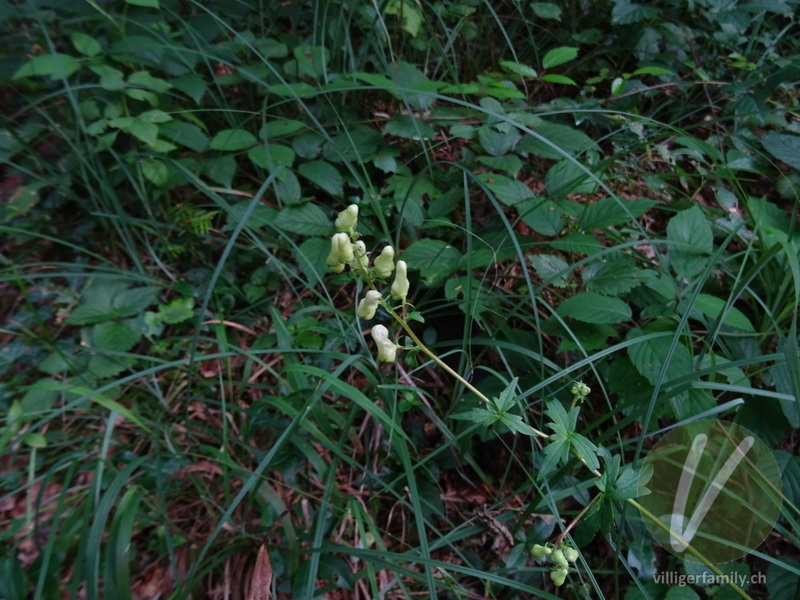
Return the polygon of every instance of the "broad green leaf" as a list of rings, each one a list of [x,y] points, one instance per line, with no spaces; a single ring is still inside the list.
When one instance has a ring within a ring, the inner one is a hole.
[[[102,49],[101,44],[93,37],[82,32],[76,31],[71,34],[70,38],[76,50],[82,54],[89,57],[93,57],[100,53]]]
[[[45,437],[41,434],[35,432],[26,434],[23,440],[25,444],[32,448],[38,449],[42,449],[47,447],[47,441]]]
[[[788,452],[781,450],[774,450],[773,455],[781,473],[783,486],[782,492],[788,501],[792,503],[796,507],[800,506],[800,456],[793,455]]]
[[[91,332],[92,339],[95,346],[100,349],[111,350],[121,352],[126,352],[135,346],[141,337],[141,333],[133,319],[128,319],[117,321],[117,320],[100,323],[93,326]]]
[[[628,354],[632,362],[641,375],[645,377],[651,384],[655,385],[667,355],[670,344],[669,338],[665,336],[664,338],[658,338],[648,339],[628,346]],[[678,342],[666,371],[665,381],[676,379],[692,372],[692,358],[688,349],[682,344]],[[639,329],[632,329],[628,336],[627,340],[634,340],[644,335],[643,331]]]
[[[544,123],[534,129],[536,133],[558,148],[554,148],[534,136],[526,135],[519,143],[518,150],[526,151],[541,157],[560,161],[566,155],[574,156],[590,148],[596,147],[594,142],[584,133],[567,126],[549,123]]]
[[[569,194],[590,194],[595,192],[598,184],[589,176],[584,169],[570,159],[563,159],[558,162],[549,169],[545,177],[545,184],[547,191],[550,196],[565,196]]]
[[[349,161],[367,161],[383,143],[380,132],[371,128],[355,126],[333,137],[331,141],[323,145],[323,155],[326,160],[339,163]]]
[[[419,270],[425,284],[433,283],[452,274],[458,266],[461,254],[457,249],[440,240],[430,239],[423,239],[411,244],[399,258],[407,262],[409,268]]]
[[[128,289],[128,283],[119,280],[97,279],[84,289],[81,298],[81,303],[72,313],[66,321],[68,324],[83,325],[98,323],[118,318],[133,316],[142,313],[144,309],[156,302],[156,297],[161,288],[155,287],[144,287]]]
[[[158,129],[160,135],[169,140],[197,152],[205,152],[209,147],[209,140],[201,128],[196,125],[175,119],[167,123],[160,125]]]
[[[35,57],[23,65],[13,74],[12,79],[16,80],[26,77],[47,76],[55,80],[62,79],[66,79],[80,68],[81,64],[78,60],[71,56],[59,53],[48,54]]]
[[[547,52],[542,61],[543,68],[548,69],[558,66],[571,61],[577,57],[578,53],[578,49],[574,47],[558,47]]]
[[[321,208],[311,203],[308,203],[301,206],[289,206],[279,211],[274,221],[274,226],[279,229],[292,233],[303,235],[315,236],[323,236],[331,232],[331,223],[329,219]]]
[[[762,137],[761,141],[764,147],[772,156],[794,168],[800,170],[800,135],[786,134],[771,132]]]
[[[504,171],[508,173],[515,178],[522,168],[523,164],[519,157],[515,154],[508,154],[501,157],[482,156],[477,159],[480,163],[485,165],[492,169]]]
[[[627,0],[618,0],[615,4],[612,10],[612,24],[629,24],[652,18],[658,14],[655,8],[648,6],[630,2]]]
[[[259,136],[261,140],[267,142],[274,138],[286,136],[306,128],[305,124],[300,121],[292,120],[279,120],[267,120],[259,131]]]
[[[281,165],[289,168],[293,165],[295,158],[295,154],[293,150],[287,146],[279,144],[260,144],[249,151],[248,156],[253,163],[271,172]]]
[[[538,77],[538,73],[532,68],[526,65],[511,61],[500,61],[500,66],[504,69],[512,73],[514,73],[523,77],[534,78]]]
[[[213,181],[226,188],[230,188],[237,170],[237,164],[233,154],[222,154],[217,156],[213,156],[204,161],[203,166],[203,172]]]
[[[168,324],[177,324],[189,320],[195,316],[194,306],[195,302],[193,298],[189,297],[183,297],[164,305],[159,305],[156,317],[158,321]]]
[[[340,197],[343,195],[343,178],[337,169],[329,163],[322,161],[311,161],[300,164],[298,169],[300,174],[333,196]]]
[[[314,96],[317,92],[316,88],[304,82],[293,82],[295,83],[273,85],[269,87],[270,92],[283,97],[292,98],[306,98]]]
[[[700,600],[700,596],[691,587],[683,585],[685,586],[674,586],[668,590],[664,600]]]
[[[607,197],[587,205],[579,221],[580,228],[586,231],[592,231],[618,225],[629,223],[632,219],[636,219],[657,204],[655,200],[646,199],[628,200],[616,199],[612,197]]]
[[[173,120],[172,116],[160,110],[151,110],[139,114],[136,118],[139,120],[150,123],[161,124],[169,122]]]
[[[210,146],[210,150],[231,151],[237,151],[249,148],[257,144],[257,139],[250,132],[240,129],[229,129],[218,132],[211,141]]]
[[[494,126],[484,125],[477,130],[478,138],[481,145],[486,152],[491,155],[497,157],[503,156],[512,150],[520,138],[519,133],[513,128],[506,132],[498,131]]]
[[[304,44],[295,47],[293,51],[298,71],[301,76],[313,79],[318,79],[324,77],[327,71],[327,65],[329,61],[329,51],[325,48],[321,46],[312,46]]]
[[[703,212],[696,204],[690,209],[683,211],[672,217],[667,226],[667,239],[671,243],[668,248],[668,253],[670,264],[678,276],[683,279],[688,279],[702,271],[708,261],[713,248],[713,237],[711,229]]]
[[[581,292],[563,301],[556,310],[561,317],[570,317],[583,322],[601,324],[610,324],[619,323],[630,320],[632,316],[631,310],[628,304],[617,298],[607,297],[594,292]]]
[[[431,93],[447,85],[443,82],[433,82],[423,73],[412,64],[402,61],[398,61],[393,66],[393,75],[396,79],[397,87],[407,89],[399,89],[397,93],[414,108],[418,110],[426,110],[434,104],[435,98]]]
[[[322,282],[322,276],[329,271],[326,264],[326,260],[331,248],[331,241],[327,238],[309,238],[302,243],[295,255],[297,263],[300,269],[307,277],[309,282],[312,286]]]
[[[559,74],[548,73],[542,76],[541,79],[543,81],[554,83],[562,85],[568,85],[577,86],[578,84],[572,79],[566,76]]]
[[[718,319],[726,304],[724,299],[706,294],[699,294],[693,308],[712,320]],[[756,331],[749,319],[740,311],[734,307],[728,307],[722,320],[722,324],[751,332]]]
[[[586,234],[569,234],[557,240],[552,241],[547,243],[552,247],[565,252],[569,252],[587,255],[591,255],[602,250],[603,246],[601,242],[593,236]]]
[[[482,173],[477,176],[479,180],[483,182],[501,203],[512,206],[535,195],[525,184],[517,180],[502,175]]]
[[[796,573],[800,568],[800,562],[793,558],[789,557],[778,557],[775,562],[771,562],[767,568],[767,588],[770,600],[800,600],[800,578]],[[794,572],[787,570],[784,565],[795,570]]]
[[[169,172],[164,162],[156,158],[150,157],[145,157],[141,162],[142,175],[149,181],[158,187],[162,186],[168,181]]]
[[[143,142],[151,146],[155,145],[157,138],[159,129],[156,124],[145,121],[134,119],[124,130]]]
[[[400,115],[387,122],[384,128],[384,132],[388,134],[408,139],[419,140],[427,140],[432,139],[435,135],[435,131],[431,126],[424,122],[409,115]]]
[[[159,9],[160,7],[159,0],[124,0],[129,4],[142,7],[153,8]]]
[[[274,186],[276,197],[285,204],[295,204],[301,202],[301,189],[300,184],[296,176],[293,171],[284,170],[278,179],[274,182]]]
[[[189,74],[172,80],[173,86],[191,98],[197,103],[199,104],[206,92],[208,87],[204,80],[197,74]]]
[[[165,93],[173,87],[172,84],[163,79],[155,77],[147,71],[139,71],[131,74],[128,79],[128,84],[131,85],[143,87],[158,93]]]
[[[536,16],[540,18],[561,21],[562,9],[556,4],[545,2],[533,2],[530,6]]]
[[[650,66],[646,67],[643,67],[636,70],[632,73],[632,76],[636,76],[648,74],[655,75],[676,75],[673,71],[665,68],[654,66]]]
[[[548,236],[553,236],[558,234],[563,227],[563,222],[561,214],[554,202],[540,197],[535,197],[522,201],[515,206],[519,212],[521,220],[532,229],[538,233]]]
[[[569,265],[562,259],[553,255],[540,254],[527,256],[537,274],[543,279],[545,283],[554,285],[557,287],[565,287],[567,284],[572,271]]]
[[[123,72],[107,65],[100,65],[98,66],[90,66],[91,70],[100,76],[100,87],[108,91],[119,91],[125,88],[124,74]]]
[[[405,0],[389,0],[385,10],[386,14],[398,15],[402,17],[402,29],[411,35],[411,37],[417,37],[421,26],[423,22],[423,17],[416,3]]]
[[[642,283],[638,278],[643,272],[636,267],[636,263],[632,257],[625,255],[615,255],[601,259],[595,260],[584,267],[581,275],[585,285],[588,290],[607,295],[617,296],[629,291]]]

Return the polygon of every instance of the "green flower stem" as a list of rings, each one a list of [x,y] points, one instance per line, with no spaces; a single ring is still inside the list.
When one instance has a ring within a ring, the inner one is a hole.
[[[554,549],[559,547],[567,533],[577,525],[580,520],[597,500],[601,498],[603,494],[596,494],[590,501],[557,537],[553,544]]]
[[[476,395],[482,401],[496,410],[498,409],[495,403],[471,384],[462,376],[453,369],[442,360],[423,343],[413,331],[406,321],[399,316],[394,310],[389,310],[390,313],[397,322],[405,331],[421,351],[459,382]],[[531,428],[537,436],[547,439],[550,436],[534,428]]]
[[[655,515],[648,510],[634,499],[629,498],[625,501],[638,510],[645,516],[672,537],[679,540],[686,548],[689,553],[700,561],[731,588],[736,593],[745,600],[752,600],[752,598],[742,589],[737,585],[714,564],[707,558],[692,546],[684,541]]]

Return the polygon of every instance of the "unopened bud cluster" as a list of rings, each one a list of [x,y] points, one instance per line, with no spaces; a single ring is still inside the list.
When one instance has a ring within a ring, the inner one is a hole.
[[[375,279],[388,279],[394,271],[395,275],[390,290],[391,298],[405,305],[410,287],[407,275],[407,264],[400,259],[395,263],[395,250],[387,245],[375,259],[371,269],[369,265],[369,256],[366,246],[356,231],[359,209],[354,203],[339,213],[335,221],[337,232],[331,239],[331,248],[326,264],[335,273],[342,273],[347,266],[360,275],[373,287]],[[396,358],[397,345],[389,339],[389,332],[384,325],[375,325],[372,329],[372,336],[378,348],[378,360],[392,363]],[[378,306],[385,304],[382,294],[371,288],[359,302],[357,308],[358,317],[365,320],[374,319]]]
[[[569,546],[565,545],[554,549],[550,544],[544,546],[537,544],[532,548],[531,553],[535,559],[542,559],[546,557],[553,563],[554,567],[550,573],[550,577],[556,587],[563,585],[569,572],[570,564],[577,561],[579,554],[577,550]]]

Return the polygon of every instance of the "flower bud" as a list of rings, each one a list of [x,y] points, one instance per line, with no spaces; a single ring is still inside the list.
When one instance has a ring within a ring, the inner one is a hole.
[[[390,245],[383,248],[381,253],[374,261],[374,274],[381,278],[388,278],[394,270],[394,250]]]
[[[563,551],[563,555],[568,562],[573,563],[577,561],[579,554],[575,548],[567,547]]]
[[[556,549],[551,553],[550,557],[557,566],[561,569],[568,569],[569,565],[561,549]]]
[[[365,320],[369,320],[374,318],[377,308],[382,296],[380,292],[373,290],[369,290],[360,302],[358,306],[357,313],[358,317]]]
[[[405,303],[406,298],[408,294],[410,286],[407,276],[407,265],[405,261],[399,260],[396,266],[396,272],[394,281],[391,287],[391,294],[392,298],[401,300]]]
[[[339,273],[343,270],[345,265],[353,260],[353,248],[348,235],[344,233],[333,234],[331,241],[331,250],[325,263],[330,267],[333,272]]]
[[[364,242],[359,240],[353,244],[354,254],[355,258],[362,269],[366,270],[368,266],[369,259]]]
[[[335,221],[335,226],[339,232],[352,233],[356,228],[359,210],[357,204],[352,204],[339,213]]]
[[[536,543],[530,553],[536,558],[541,558],[544,556],[548,555],[552,552],[551,548],[537,544]]]
[[[378,360],[385,362],[394,362],[396,358],[396,354],[397,346],[389,340],[389,333],[386,327],[380,324],[374,326],[372,329],[371,334],[376,343],[378,351]]]
[[[554,570],[550,572],[550,577],[556,587],[562,586],[564,582],[568,573],[568,569],[564,568],[559,568],[561,569]]]

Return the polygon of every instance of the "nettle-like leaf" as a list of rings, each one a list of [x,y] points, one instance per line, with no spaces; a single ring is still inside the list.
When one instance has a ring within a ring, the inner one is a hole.
[[[247,131],[240,129],[228,129],[218,132],[210,142],[210,149],[224,151],[237,151],[247,149],[257,144],[257,140],[254,135]]]
[[[152,286],[135,288],[130,288],[130,282],[116,279],[96,279],[85,288],[81,298],[81,303],[66,320],[67,324],[80,325],[87,325],[140,314],[149,306],[155,303],[160,288]]]
[[[670,243],[668,253],[670,264],[677,275],[682,278],[688,279],[698,274],[706,265],[713,248],[713,234],[704,214],[698,205],[679,213],[671,219],[667,226],[667,238]]]
[[[645,199],[640,199],[628,201],[607,197],[586,206],[580,218],[579,224],[580,228],[586,231],[591,231],[628,223],[633,219],[637,219],[651,208],[657,204],[655,200]]]
[[[561,317],[570,317],[583,322],[599,324],[611,324],[624,322],[633,318],[630,306],[619,298],[604,296],[595,292],[581,292],[563,301],[556,310]]]
[[[772,156],[794,168],[800,170],[800,135],[784,134],[771,132],[762,137],[761,141],[764,147]]]
[[[428,284],[438,281],[452,274],[458,266],[462,254],[454,247],[440,240],[424,239],[415,242],[405,250],[401,258],[407,262],[409,268],[419,270],[424,282]]]
[[[643,272],[637,268],[634,260],[631,256],[617,254],[590,262],[582,271],[581,276],[588,290],[606,295],[615,296],[626,293],[643,282],[639,279]]]
[[[340,197],[343,193],[343,178],[335,166],[323,161],[309,161],[299,165],[298,170],[301,175],[333,196]]]

